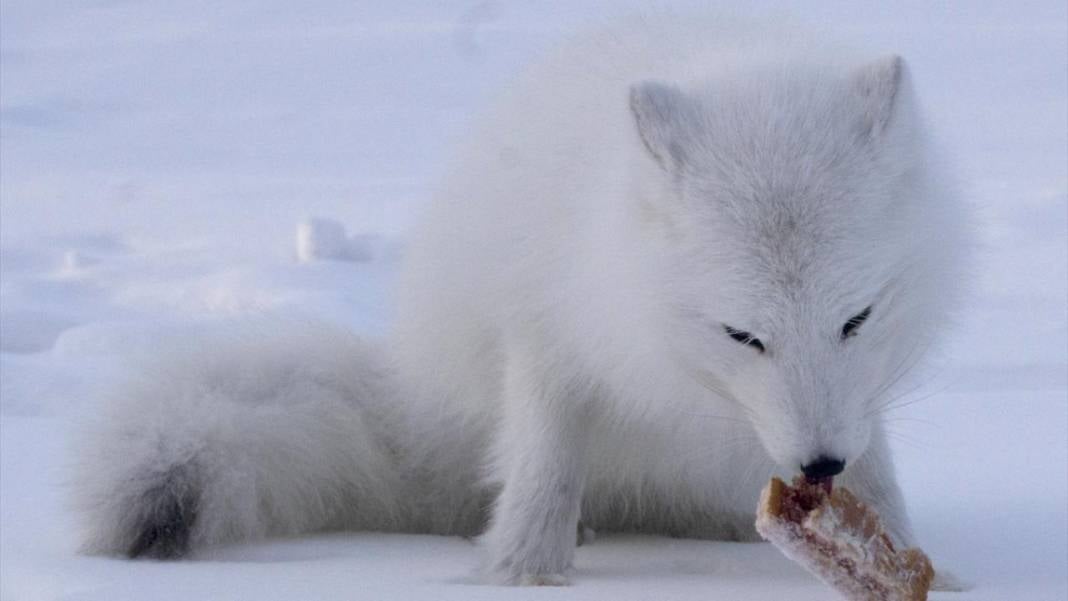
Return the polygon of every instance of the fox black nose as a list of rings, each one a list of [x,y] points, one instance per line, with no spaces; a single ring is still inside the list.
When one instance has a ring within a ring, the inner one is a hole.
[[[821,479],[835,476],[841,473],[845,467],[845,461],[824,456],[820,456],[814,461],[800,467],[806,478],[811,479]]]

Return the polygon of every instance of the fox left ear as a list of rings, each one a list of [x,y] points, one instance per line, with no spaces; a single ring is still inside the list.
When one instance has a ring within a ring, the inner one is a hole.
[[[890,55],[861,67],[851,77],[851,88],[862,104],[863,113],[860,129],[861,136],[867,139],[879,139],[894,119],[896,106],[900,103],[901,90],[906,74],[905,62],[900,56]]]

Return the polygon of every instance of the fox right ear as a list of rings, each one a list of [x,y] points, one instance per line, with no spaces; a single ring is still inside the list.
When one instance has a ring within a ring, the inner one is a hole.
[[[630,109],[634,117],[638,132],[645,147],[655,160],[667,170],[674,170],[684,162],[685,154],[683,147],[684,123],[688,107],[684,93],[674,86],[657,82],[648,81],[633,85],[630,90]]]

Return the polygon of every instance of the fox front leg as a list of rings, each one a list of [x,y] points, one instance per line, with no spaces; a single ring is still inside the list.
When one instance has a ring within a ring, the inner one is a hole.
[[[489,553],[491,578],[496,582],[514,585],[562,585],[567,583],[565,572],[570,568],[574,554],[585,474],[589,408],[581,391],[542,376],[535,363],[519,355],[509,357],[505,386],[505,403],[503,419],[496,443],[495,474],[504,486],[496,502],[489,529],[482,539]]]

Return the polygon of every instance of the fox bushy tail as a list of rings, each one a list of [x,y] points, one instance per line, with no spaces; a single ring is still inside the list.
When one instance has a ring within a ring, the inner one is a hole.
[[[351,334],[323,326],[245,328],[169,348],[119,388],[81,430],[74,453],[73,498],[83,526],[83,545],[86,552],[137,557],[174,558],[201,548],[235,541],[337,528],[395,530],[406,520],[405,484],[396,446],[395,392],[387,365],[378,349]]]

